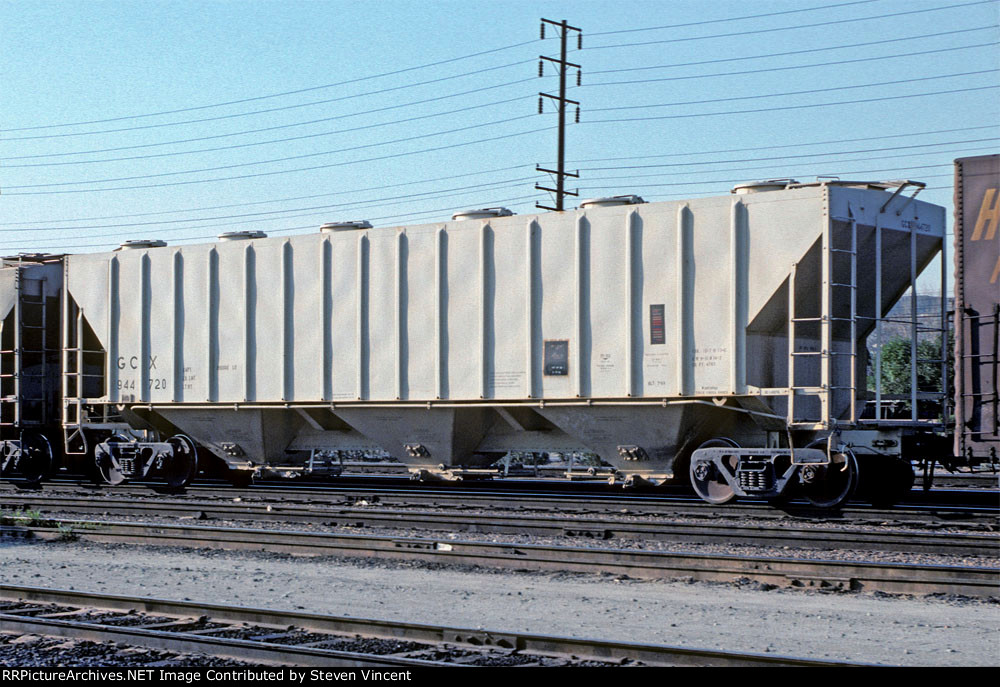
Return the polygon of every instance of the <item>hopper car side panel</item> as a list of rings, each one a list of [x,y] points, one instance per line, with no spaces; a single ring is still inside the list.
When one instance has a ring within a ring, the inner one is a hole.
[[[806,188],[782,203],[726,198],[538,216],[524,216],[391,229],[142,250],[69,257],[69,291],[109,354],[107,402],[204,403],[436,400],[614,398],[731,394],[745,389],[744,329],[780,286],[790,264],[805,252],[823,229],[822,193]],[[546,342],[566,342],[548,350],[568,357],[560,366],[546,368]]]

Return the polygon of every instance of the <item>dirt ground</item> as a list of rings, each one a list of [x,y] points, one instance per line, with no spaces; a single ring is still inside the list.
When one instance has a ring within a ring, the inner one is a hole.
[[[684,581],[641,581],[586,574],[503,572],[482,569],[446,568],[368,559],[315,558],[240,552],[201,551],[68,542],[47,543],[10,540],[0,542],[1,583],[305,611],[359,617],[392,619],[476,628],[605,639],[914,666],[1000,666],[1000,602],[962,599],[894,597],[883,594],[767,589],[756,583],[719,584]]]

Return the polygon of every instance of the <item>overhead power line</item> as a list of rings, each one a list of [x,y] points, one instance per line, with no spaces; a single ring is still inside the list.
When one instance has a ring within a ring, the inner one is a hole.
[[[528,40],[500,47],[406,68],[325,84],[287,91],[226,101],[217,103],[109,118],[4,129],[0,129],[0,133],[48,129],[106,123],[197,111],[270,99],[337,87],[416,71],[505,51],[531,44],[536,40]],[[881,0],[853,0],[827,5],[736,17],[732,17],[673,25],[600,32],[591,35],[606,35],[721,23],[790,14],[809,12],[875,2]]]
[[[689,62],[600,70],[589,70],[590,75],[651,70],[704,65],[779,57],[871,46],[897,42],[921,40],[928,38],[993,29],[999,28],[996,24],[987,26],[895,38],[887,38],[876,41],[840,45],[747,56],[719,58]]]
[[[13,137],[4,137],[0,142],[74,137],[143,130],[189,124],[195,124],[288,110],[322,104],[326,104],[387,93],[424,85],[439,83],[445,81],[495,70],[535,62],[534,58],[496,67],[492,67],[456,75],[449,76],[361,93],[305,103],[239,113],[197,119],[93,131]]]
[[[11,190],[108,183],[203,173],[297,160],[395,144],[521,120],[534,115],[523,115],[514,117],[442,131],[333,150],[308,153],[292,156],[209,167],[161,173],[65,182],[7,186]],[[910,83],[949,78],[995,73],[1000,69],[975,71],[855,85],[766,94],[658,104],[598,108],[597,111],[613,111],[644,108],[716,103],[829,92]],[[637,121],[643,119],[657,119],[661,117],[595,121]],[[788,110],[807,106],[788,106]]]
[[[105,123],[196,111],[281,97],[348,85],[374,79],[386,77],[434,67],[521,47],[536,42],[535,39],[425,64],[346,80],[333,83],[314,86],[283,92],[245,98],[217,103],[156,112],[85,121],[4,129],[0,129],[0,133],[45,129]],[[480,73],[493,69],[497,69],[524,63],[518,62],[508,65],[484,69],[446,78],[458,78],[462,76]],[[533,62],[533,58],[526,61]]]
[[[833,20],[808,24],[799,24],[790,26],[741,31],[714,35],[675,38],[633,43],[627,43],[593,46],[585,46],[583,50],[609,49],[684,42],[719,38],[738,37],[756,34],[761,34],[820,27],[888,18],[924,13],[934,12],[985,4],[993,3],[997,0],[975,0],[975,1],[937,7],[920,9],[862,17]]]
[[[974,87],[895,96],[886,96],[863,99],[776,107],[734,111],[716,112],[708,112],[628,118],[622,118],[598,120],[583,120],[583,123],[619,123],[624,122],[701,117],[781,111],[856,104],[887,101],[941,95],[996,89],[999,85],[993,85]]]
[[[597,171],[609,169],[630,169],[692,166],[710,164],[727,164],[732,163],[799,159],[809,157],[821,157],[835,155],[864,154],[868,155],[875,152],[885,152],[897,150],[910,150],[916,148],[935,147],[947,145],[960,145],[972,143],[983,143],[1000,141],[1000,136],[994,137],[937,143],[865,149],[804,154],[715,161],[705,161],[662,163],[658,164],[609,167],[589,167],[581,168],[585,171]]]
[[[330,168],[377,161],[451,149],[538,133],[557,128],[553,126],[535,129],[459,143],[373,157],[284,170],[280,170],[199,180],[192,180],[140,185],[87,189],[54,190],[44,191],[25,191],[3,192],[6,196],[27,195],[39,195],[77,193],[91,193],[111,191],[156,188],[216,182],[276,175]]]
[[[775,169],[779,166],[783,168],[808,165],[812,166],[862,162],[891,159],[918,157],[930,155],[943,154],[951,155],[956,153],[981,151],[985,147],[981,145],[973,148],[963,148],[940,151],[927,151],[911,153],[899,153],[876,156],[867,154],[863,158],[858,158],[789,162],[785,163],[776,163],[765,158],[756,161],[769,162],[771,164],[717,169],[684,169],[680,171],[658,173],[656,176],[677,176],[706,173],[704,174]],[[634,169],[649,169],[665,167],[672,165],[662,165],[658,166],[636,166],[614,167],[585,169],[581,171],[599,171],[606,170],[610,171]],[[746,160],[750,162],[755,160]]]
[[[523,100],[533,96],[522,96],[435,113],[357,127],[233,145],[157,154],[90,160],[78,160],[55,163],[9,164],[11,160],[35,159],[71,156],[147,148],[232,137],[302,126],[370,114],[467,95],[478,92],[525,83],[534,79],[527,78],[509,82],[411,102],[306,121],[193,138],[79,151],[17,156],[6,156],[6,167],[21,167],[102,163],[161,157],[167,157],[237,149],[301,140],[426,119]],[[706,78],[761,73],[857,63],[997,46],[1000,42],[993,42],[914,52],[811,64],[783,66],[712,74],[689,75],[637,80],[596,82],[584,85],[591,87]],[[602,73],[662,68],[681,65],[662,65],[657,67],[641,67],[630,70],[606,70]],[[726,60],[715,60],[688,64],[697,64],[755,58],[731,58]],[[779,55],[834,49],[823,48],[813,50],[774,54]],[[626,108],[597,108],[591,111],[613,110]],[[919,39],[927,36],[914,36],[903,40]],[[856,45],[872,45],[880,42],[855,44]],[[945,32],[941,34],[926,34],[932,36],[958,32]],[[974,31],[982,28],[957,31]]]
[[[503,173],[518,169],[533,169],[534,165],[524,164],[420,180],[385,184],[375,187],[359,188],[327,193],[251,201],[247,202],[150,212],[70,218],[55,218],[22,222],[0,222],[0,226],[50,225],[74,222],[87,222],[197,212],[289,202],[369,192],[377,190],[430,183],[487,174]],[[776,150],[842,143],[850,143],[964,132],[988,129],[1000,129],[1000,123],[988,125],[937,130],[908,132],[856,138],[802,142],[777,145],[664,153],[650,155],[579,159],[569,161],[575,164],[594,162],[608,162],[620,160],[637,160],[667,157],[684,157],[745,152]]]
[[[322,151],[265,160],[254,161],[187,170],[101,179],[15,186],[8,186],[8,189],[39,188],[74,185],[108,183],[201,173],[303,159],[390,145],[417,140],[512,122],[532,117],[533,115],[528,114],[441,131],[415,135],[391,140],[353,146],[334,150]]]
[[[724,185],[737,184],[745,181],[744,179],[734,178],[729,179],[703,180],[687,182],[652,183],[653,184],[643,182],[639,185],[643,188],[649,188],[691,186],[699,186]],[[581,190],[590,192],[597,191],[605,191],[609,189],[616,189],[620,186],[603,185],[595,186],[582,187]],[[953,174],[938,174],[934,175],[922,175],[921,179],[933,179],[953,176]],[[837,175],[865,173],[863,172],[841,172]],[[712,189],[706,192],[717,192]]]
[[[122,151],[195,142],[253,134],[321,123],[415,106],[490,90],[512,86],[534,80],[534,76],[523,79],[452,93],[425,99],[395,104],[387,106],[304,121],[225,133],[168,141],[68,152],[15,156],[4,156],[4,160],[14,160],[48,158]],[[448,114],[483,106],[471,106],[444,113]],[[510,102],[519,98],[499,102]],[[244,145],[258,145],[258,142]],[[293,139],[277,139],[279,141]]]
[[[275,217],[255,217],[251,218],[239,217],[241,226],[264,222],[270,222],[307,217],[314,217],[321,212],[335,211],[341,213],[355,213],[361,210],[387,207],[419,201],[464,197],[475,191],[481,192],[507,190],[524,187],[529,178],[524,178],[482,185],[477,189],[443,189],[410,196],[399,196],[395,198],[377,199],[304,209],[300,212],[287,212]],[[208,228],[233,226],[232,218],[222,222],[209,222],[180,227],[171,227],[155,230],[156,237],[169,237],[173,234]],[[88,238],[122,237],[127,233],[134,236],[134,232],[115,231],[101,234],[88,234]],[[130,228],[160,224],[155,222],[141,224],[109,225],[109,227]],[[19,240],[4,242],[8,244],[38,243],[38,239]],[[66,237],[45,237],[40,242],[64,241]],[[73,228],[61,227],[52,231],[67,231]],[[6,228],[6,232],[15,231]]]
[[[130,228],[222,220],[227,222],[202,224],[159,230],[156,235],[210,227],[231,225],[232,220],[240,220],[242,224],[274,221],[312,215],[319,211],[337,210],[344,212],[429,199],[467,195],[472,190],[495,190],[515,187],[533,179],[529,176],[458,187],[351,202],[250,213],[141,222],[65,227],[32,228],[32,232],[58,232],[112,228]],[[682,176],[701,173],[714,174],[773,168],[773,164],[766,167],[757,166],[721,169],[673,172],[659,172],[650,174],[610,175],[587,178],[591,181],[628,181],[669,176]],[[813,154],[822,156],[865,153],[866,157],[860,159],[805,161],[789,163],[796,166],[821,164],[826,165],[905,157],[907,155],[870,156],[870,152],[881,152],[922,146],[902,146],[902,147]],[[901,170],[910,171],[948,167],[951,162],[929,165],[844,171],[831,170],[839,175],[876,173]],[[742,179],[725,179],[661,183],[639,182],[645,187],[678,185],[685,186],[713,183],[736,183]],[[736,162],[770,162],[787,158],[751,158],[743,160],[723,160],[686,163],[692,165],[730,164]],[[606,167],[586,168],[592,171],[637,169],[682,166],[677,164],[625,167]],[[967,148],[947,151],[927,151],[914,154],[918,156],[945,152],[949,154],[978,149],[982,146],[972,149]],[[968,141],[955,141],[933,145],[953,145],[976,142],[1000,140],[996,138]],[[121,236],[121,231],[107,234],[90,235],[90,238]],[[33,243],[31,240],[4,241],[5,245]],[[24,229],[6,228],[0,232],[20,232]],[[585,187],[590,190],[609,187]],[[63,240],[56,238],[41,241]]]
[[[864,84],[832,87],[828,86],[821,88],[765,94],[757,94],[746,96],[738,96],[688,101],[680,101],[640,105],[633,105],[598,108],[593,108],[592,111],[614,111],[687,105],[706,104],[777,97],[794,96],[884,86],[960,77],[979,75],[999,72],[998,68],[989,69],[949,74],[920,77]]]
[[[683,75],[645,79],[593,82],[589,82],[582,87],[636,84],[698,79],[785,71],[830,66],[840,66],[853,63],[860,63],[927,55],[986,47],[994,47],[1000,44],[997,40],[984,43],[888,55],[806,64],[789,65],[756,69],[697,75]]]
[[[361,131],[445,116],[487,107],[492,107],[528,99],[533,99],[535,95],[531,94],[482,104],[468,106],[448,111],[419,115],[402,119],[363,125],[349,128],[254,142],[181,151],[89,160],[13,164],[5,163],[3,167],[12,168],[60,166],[103,163],[160,158],[248,148],[257,146],[288,142]]]
[[[433,178],[388,184],[380,184],[379,186],[300,196],[209,206],[172,210],[78,218],[68,218],[41,220],[22,222],[0,222],[0,226],[19,226],[39,224],[62,224],[70,222],[95,221],[174,214],[260,205],[360,193],[436,182],[486,174],[492,174],[521,169],[533,168],[533,166],[525,164]]]
[[[763,18],[843,7],[862,4],[868,4],[881,0],[853,0],[851,1],[806,8],[801,8],[750,15],[682,23],[666,25],[607,31],[590,33],[591,36],[613,35],[617,34],[682,28],[734,21]]]
[[[820,145],[878,140],[896,138],[909,138],[918,136],[981,130],[986,129],[1000,129],[1000,123],[997,124],[950,129],[882,135],[878,136],[848,139],[841,139],[758,147],[665,153],[661,154],[604,158],[595,158],[572,160],[574,164],[589,162],[596,162],[620,160],[647,159],[662,157],[672,157],[754,151],[763,150],[772,150]]]
[[[452,206],[418,212],[369,218],[369,221],[374,222],[400,218],[416,218],[426,215],[439,216],[443,213],[452,212],[456,209]],[[538,199],[538,194],[500,199],[480,200],[474,205],[481,205],[494,206],[504,204],[525,203]],[[117,245],[113,240],[106,242],[60,245],[60,250],[66,250],[82,248],[109,247]],[[315,230],[315,224],[270,230],[270,234],[280,234],[295,231]],[[202,236],[174,239],[180,241],[214,241],[217,237],[213,235],[206,235]]]
[[[532,181],[532,176],[521,177],[445,189],[436,189],[429,191],[351,202],[292,208],[257,212],[166,220],[86,225],[41,227],[32,229],[33,232],[50,232],[150,226],[210,221],[224,219],[229,220],[253,218],[261,218],[253,221],[272,221],[285,214],[310,211],[329,210],[341,208],[349,208],[359,203],[387,203],[391,201],[420,198],[425,196],[473,190],[490,190],[494,187],[509,184]],[[0,232],[14,232],[23,230],[15,228],[0,228]],[[279,217],[270,217],[262,218],[263,215],[279,215]]]

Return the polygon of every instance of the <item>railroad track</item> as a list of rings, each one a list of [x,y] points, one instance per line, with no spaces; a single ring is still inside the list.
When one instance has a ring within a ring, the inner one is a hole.
[[[477,508],[481,509],[592,514],[670,515],[711,516],[734,521],[746,517],[783,519],[787,516],[815,519],[874,523],[914,521],[925,522],[978,522],[995,528],[1000,522],[1000,503],[995,493],[972,492],[973,504],[950,504],[917,503],[889,508],[879,508],[863,505],[849,505],[834,513],[793,502],[778,509],[765,503],[744,501],[715,508],[692,495],[672,494],[573,493],[561,490],[544,491],[536,484],[534,489],[503,490],[449,485],[444,487],[418,486],[400,479],[397,484],[373,486],[369,484],[345,485],[262,484],[247,488],[236,488],[220,484],[197,484],[186,488],[182,494],[169,494],[173,498],[212,499],[234,501],[348,506],[356,503],[400,507]],[[94,487],[75,482],[50,482],[37,489],[24,489],[16,482],[0,482],[0,502],[6,502],[8,497],[33,495],[100,495],[159,500],[164,497],[155,493],[148,484],[126,484],[113,487]]]
[[[171,651],[194,652],[272,665],[347,667],[382,667],[396,672],[441,666],[512,665],[532,666],[565,665],[731,666],[843,666],[857,663],[646,644],[637,644],[356,618],[174,601],[150,598],[101,595],[81,592],[0,585],[0,618],[4,631],[113,642]]]
[[[43,514],[91,514],[182,519],[303,523],[328,526],[528,535],[606,540],[615,538],[693,543],[732,544],[807,548],[899,551],[960,556],[997,556],[1000,552],[1000,537],[994,534],[970,533],[921,533],[794,526],[789,523],[774,524],[696,523],[665,520],[630,521],[621,518],[573,517],[519,513],[466,513],[449,510],[441,512],[364,507],[331,507],[287,504],[237,503],[214,500],[134,500],[121,498],[57,496],[5,495],[0,500],[0,504],[8,513],[8,521],[17,511]]]
[[[599,573],[648,579],[688,578],[697,580],[730,582],[740,578],[781,586],[923,594],[939,593],[981,597],[1000,597],[1000,571],[996,568],[806,559],[772,556],[747,556],[563,546],[466,541],[448,538],[379,536],[355,534],[297,532],[239,528],[63,520],[40,526],[0,526],[0,533],[9,536],[25,536],[56,540],[69,537],[86,541],[282,553],[417,561],[425,563],[510,569]]]

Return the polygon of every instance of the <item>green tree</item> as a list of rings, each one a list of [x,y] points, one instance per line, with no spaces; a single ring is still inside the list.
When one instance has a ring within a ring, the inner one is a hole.
[[[882,393],[888,395],[902,395],[909,394],[911,390],[911,340],[903,337],[897,337],[883,344],[881,357],[882,373]],[[940,359],[941,351],[940,337],[920,340],[917,347],[917,391],[937,391],[941,389],[941,364],[935,361]],[[868,366],[868,386],[871,391],[876,388],[874,351],[869,355]],[[950,341],[947,352],[949,370],[953,369],[953,351]],[[953,380],[949,377],[949,388]]]

